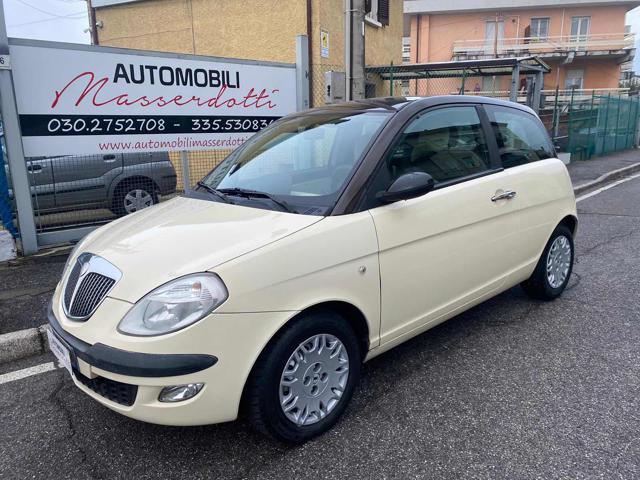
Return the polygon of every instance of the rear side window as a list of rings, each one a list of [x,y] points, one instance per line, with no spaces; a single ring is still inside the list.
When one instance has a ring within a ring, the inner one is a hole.
[[[555,157],[554,150],[547,133],[540,122],[530,114],[513,108],[490,105],[484,105],[491,121],[496,138],[503,167],[509,168],[544,159]]]
[[[463,106],[459,107],[450,107],[428,111],[412,121],[402,134],[400,139],[386,159],[386,173],[389,177],[389,184],[405,173],[420,171],[430,174],[437,183],[451,181],[488,170],[490,162],[487,146],[476,108],[472,106]]]

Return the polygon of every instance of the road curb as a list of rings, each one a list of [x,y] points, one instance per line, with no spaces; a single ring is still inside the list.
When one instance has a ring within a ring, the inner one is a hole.
[[[46,339],[46,325],[8,333],[0,335],[0,364],[33,356],[48,351],[48,343]]]
[[[604,186],[617,180],[624,178],[640,171],[640,162],[632,165],[615,170],[602,175],[594,180],[574,187],[574,193],[576,197]]]
[[[48,342],[46,338],[46,324],[42,326],[8,333],[0,335],[0,364],[44,353],[48,351]],[[604,186],[618,180],[634,174],[640,171],[640,163],[636,163],[607,173],[590,182],[574,187],[574,194],[578,196]]]

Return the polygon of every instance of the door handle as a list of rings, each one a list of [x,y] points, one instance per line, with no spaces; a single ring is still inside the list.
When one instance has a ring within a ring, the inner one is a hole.
[[[116,156],[112,154],[108,154],[103,156],[103,160],[105,160],[105,162],[110,163],[116,160]]]
[[[29,165],[27,168],[28,171],[32,173],[39,173],[41,172],[43,168],[42,165],[41,165],[35,164],[37,165]]]
[[[501,200],[508,200],[512,199],[516,196],[516,192],[514,191],[508,190],[500,193],[496,193],[492,198],[491,196],[491,201],[495,202]]]

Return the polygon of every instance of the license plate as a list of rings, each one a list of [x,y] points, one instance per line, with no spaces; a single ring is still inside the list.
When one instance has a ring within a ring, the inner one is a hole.
[[[50,328],[47,328],[47,333],[50,349],[59,361],[62,366],[64,366],[72,375],[71,356],[69,350],[58,340],[56,336],[52,333]]]

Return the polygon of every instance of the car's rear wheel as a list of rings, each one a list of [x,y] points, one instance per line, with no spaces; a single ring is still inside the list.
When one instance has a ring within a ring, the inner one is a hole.
[[[257,429],[283,442],[296,443],[305,441],[324,432],[333,426],[347,406],[359,378],[361,363],[361,350],[356,336],[346,320],[332,311],[319,311],[304,315],[293,322],[269,344],[258,360],[249,379],[245,395],[245,405],[250,419]]]
[[[138,211],[151,206],[157,203],[158,199],[153,183],[146,181],[127,181],[117,188],[112,204],[112,210],[116,215],[121,216]]]
[[[572,271],[574,260],[574,244],[571,230],[564,225],[559,225],[553,232],[533,273],[529,279],[522,283],[523,290],[532,297],[544,300],[553,300],[562,294],[568,284]]]

